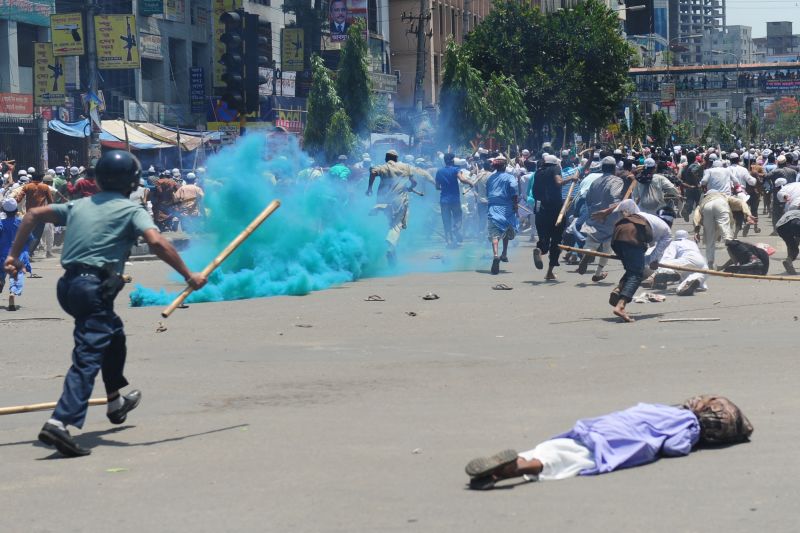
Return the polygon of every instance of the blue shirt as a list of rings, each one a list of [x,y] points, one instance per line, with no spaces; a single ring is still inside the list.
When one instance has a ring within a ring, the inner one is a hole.
[[[15,217],[0,220],[0,260],[4,261],[7,256],[16,237],[19,227],[21,223],[21,219]],[[29,235],[28,239],[18,259],[26,266],[26,269],[30,269],[28,247],[34,239],[32,235]],[[4,278],[4,273],[2,277]]]
[[[695,444],[699,441],[700,429],[699,421],[692,411],[682,408],[658,404],[641,403],[631,408],[595,418],[579,420],[571,430],[555,437],[574,439],[592,451],[596,466],[580,472],[580,476],[611,472],[617,469],[636,466],[654,461],[660,456],[681,456],[689,454]]]
[[[501,231],[505,231],[509,227],[518,228],[517,212],[514,208],[514,197],[519,195],[518,184],[517,178],[506,172],[495,172],[487,178],[488,217]]]
[[[567,182],[565,181],[569,179],[576,175],[579,171],[578,167],[567,167],[563,168],[561,173],[562,177],[565,182],[562,187],[561,196],[562,194],[562,200],[565,201],[571,186],[572,186],[572,182]],[[576,188],[577,190],[577,183]]]
[[[447,166],[438,170],[435,177],[436,186],[441,190],[440,199],[440,203],[445,204],[451,204],[453,203],[460,204],[460,191],[458,177],[460,170],[457,166]]]

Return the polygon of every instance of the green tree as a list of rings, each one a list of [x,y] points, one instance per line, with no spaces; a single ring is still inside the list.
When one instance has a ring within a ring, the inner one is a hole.
[[[340,155],[351,155],[356,145],[357,139],[351,129],[349,120],[344,109],[337,109],[331,118],[325,133],[324,150],[327,161],[332,162]]]
[[[676,142],[681,144],[684,143],[691,143],[694,137],[695,123],[689,120],[684,120],[674,125],[673,132],[676,138]]]
[[[499,74],[493,74],[487,86],[485,99],[488,106],[486,117],[486,128],[488,133],[493,131],[495,139],[505,141],[505,145],[516,144],[521,139],[530,123],[524,107],[523,94],[519,87],[513,78]]]
[[[660,109],[651,115],[651,125],[650,130],[654,139],[655,144],[662,147],[666,146],[671,132],[671,121],[666,111]]]
[[[334,113],[342,108],[342,103],[336,92],[334,84],[329,75],[328,70],[324,65],[320,57],[315,55],[312,59],[312,83],[307,102],[307,118],[304,133],[304,149],[313,155],[322,152],[325,147],[325,135]]]
[[[364,38],[365,25],[362,19],[357,19],[348,30],[348,38],[341,52],[336,82],[337,91],[351,124],[352,130],[360,134],[366,132],[369,127],[369,120],[372,108],[372,101],[367,44]]]
[[[470,58],[462,47],[458,46],[452,40],[447,43],[444,65],[443,85],[441,90],[439,128],[437,129],[438,141],[442,146],[446,145],[467,146],[477,133],[483,130],[487,106],[484,83],[480,72],[470,64]]]
[[[484,79],[489,79],[492,74],[499,73],[512,77],[522,89],[523,100],[531,124],[537,132],[548,126],[553,131],[561,131],[565,124],[584,133],[586,137],[612,121],[619,106],[632,87],[627,75],[633,56],[633,50],[620,35],[618,16],[598,0],[587,0],[574,9],[560,11],[546,17],[527,3],[514,0],[497,0],[489,14],[467,37],[464,50],[469,62],[481,71]]]

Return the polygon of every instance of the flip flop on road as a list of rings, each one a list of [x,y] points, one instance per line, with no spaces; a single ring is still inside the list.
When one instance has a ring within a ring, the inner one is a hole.
[[[515,450],[508,449],[500,452],[490,457],[481,457],[474,459],[467,464],[464,471],[472,478],[481,478],[491,476],[500,471],[508,465],[516,462],[518,455]]]
[[[592,281],[596,283],[602,281],[606,279],[608,275],[608,272],[601,272],[600,274],[596,274],[591,277]]]
[[[376,302],[381,302],[385,301],[385,299],[378,295],[371,295],[364,299],[366,300],[363,301]]]
[[[435,300],[439,299],[439,296],[437,294],[430,292],[421,298],[424,300]]]
[[[498,284],[492,287],[493,290],[511,290],[514,288],[504,284],[500,283],[502,284]]]

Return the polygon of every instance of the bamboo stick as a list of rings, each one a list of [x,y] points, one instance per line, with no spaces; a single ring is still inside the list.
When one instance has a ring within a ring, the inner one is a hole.
[[[202,273],[206,278],[249,237],[280,205],[279,200],[273,200],[239,235],[230,242],[222,252],[218,255],[203,269]],[[166,308],[162,312],[162,317],[167,318],[178,308],[193,291],[192,287],[188,287]]]
[[[571,198],[577,181],[573,181],[568,192],[568,194],[560,211],[555,225],[557,227],[560,225],[571,202]]]
[[[658,321],[661,323],[684,322],[703,322],[716,321],[720,321],[720,318],[674,318],[672,319],[662,319]]]
[[[800,276],[776,276],[764,275],[744,274],[718,271],[687,266],[659,263],[659,267],[680,271],[705,274],[713,276],[742,279],[749,279],[765,281],[800,281]],[[587,250],[563,245],[558,246],[563,250],[591,256],[620,260],[616,255],[591,250]]]
[[[47,403],[42,403],[27,405],[0,408],[0,416],[47,410],[54,409],[58,402],[45,402]],[[88,404],[91,406],[106,405],[108,400],[105,398],[94,398],[89,400]]]

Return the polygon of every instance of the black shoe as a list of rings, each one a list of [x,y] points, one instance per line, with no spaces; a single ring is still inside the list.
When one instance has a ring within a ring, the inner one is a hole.
[[[37,438],[43,443],[49,446],[55,446],[58,451],[63,455],[67,457],[75,457],[86,456],[90,454],[91,450],[82,447],[76,443],[66,429],[62,429],[48,422],[42,428]]]
[[[501,255],[500,257],[500,261],[503,262],[508,263],[509,261],[507,255]]]
[[[678,290],[677,293],[678,296],[692,296],[700,286],[701,282],[696,279],[690,282],[687,286],[682,289],[684,290]]]
[[[543,263],[541,255],[541,251],[538,247],[533,250],[533,259],[535,267],[540,270],[543,269]]]
[[[583,275],[587,272],[588,266],[590,263],[592,258],[588,255],[584,255],[581,259],[577,271],[578,274]]]
[[[491,275],[495,275],[499,274],[500,258],[494,258],[492,263],[491,270]]]
[[[616,307],[621,297],[619,287],[617,287],[610,293],[609,298],[609,303],[612,307]]]
[[[108,419],[114,424],[123,424],[126,420],[127,414],[138,406],[141,400],[141,392],[138,390],[134,390],[128,394],[123,396],[123,405],[117,410],[107,413]]]

